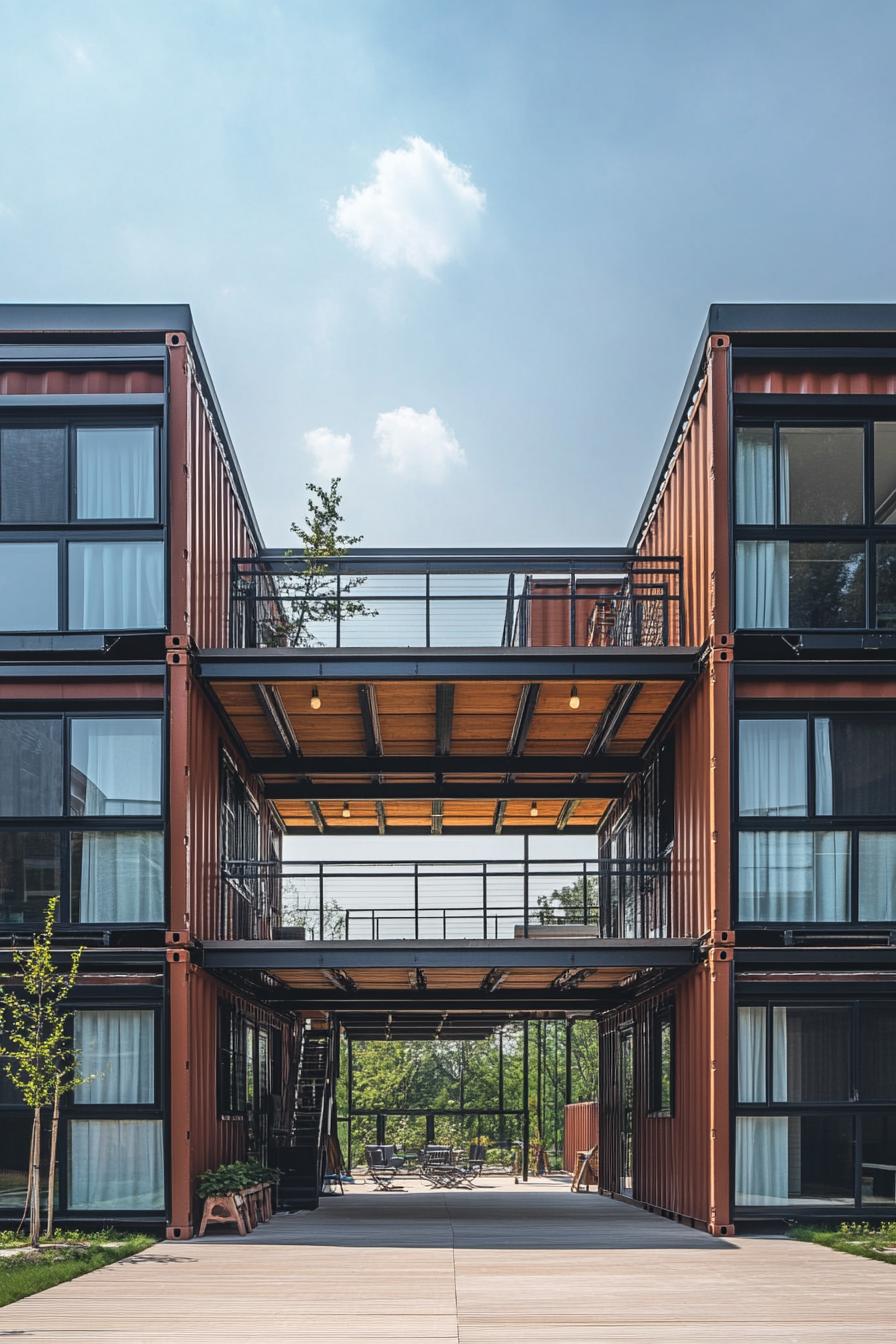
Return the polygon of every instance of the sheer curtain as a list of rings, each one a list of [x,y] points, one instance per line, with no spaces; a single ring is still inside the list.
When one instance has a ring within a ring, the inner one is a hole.
[[[156,1210],[164,1207],[163,1133],[161,1119],[91,1120],[72,1119],[69,1123],[69,1205],[75,1209],[124,1210]]]
[[[83,1010],[74,1012],[74,1043],[78,1058],[78,1073],[87,1080],[76,1088],[74,1098],[76,1105],[152,1105],[155,1099],[155,1013],[150,1010]]]
[[[774,521],[774,480],[772,436],[769,430],[743,430],[738,432],[735,464],[737,512],[736,519],[738,523],[758,525],[771,525]]]
[[[91,541],[69,543],[69,624],[72,629],[104,631],[160,628],[164,625],[163,578],[163,549],[161,541]]]
[[[760,720],[744,719],[739,725],[739,808],[741,816],[804,816],[807,811],[807,728],[804,720]]]
[[[739,838],[738,916],[742,920],[768,922],[843,922],[849,916],[849,870],[850,838],[847,832],[742,832]]]
[[[158,815],[160,811],[161,740],[161,722],[158,718],[135,719],[97,719],[75,718],[71,728],[72,810],[82,815],[111,816]],[[83,800],[76,795],[83,786]]]
[[[85,832],[73,839],[72,874],[74,917],[83,923],[158,923],[164,920],[163,881],[163,836],[157,832]]]
[[[896,920],[896,833],[878,832],[865,832],[859,836],[859,920],[891,923]]]
[[[740,1005],[737,1010],[738,1101],[744,1103],[763,1103],[767,1100],[766,1055],[766,1005],[748,1006]]]
[[[789,543],[785,541],[738,541],[736,547],[736,622],[741,629],[768,629],[787,628],[789,621]]]
[[[815,769],[815,806],[817,815],[829,816],[833,814],[833,775],[831,733],[831,720],[819,718],[814,723]]]
[[[155,432],[148,428],[120,428],[79,430],[77,436],[77,516],[82,519],[152,519],[155,515]]]
[[[789,1156],[788,1152],[789,1120],[787,1116],[737,1116],[736,1121],[736,1149],[735,1204],[746,1206],[757,1206],[787,1203],[789,1186]]]

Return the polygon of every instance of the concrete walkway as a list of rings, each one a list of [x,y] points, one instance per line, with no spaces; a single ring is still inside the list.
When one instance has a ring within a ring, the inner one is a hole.
[[[507,1178],[493,1178],[474,1193],[409,1190],[382,1194],[357,1185],[342,1199],[327,1199],[318,1213],[282,1215],[244,1239],[225,1237],[166,1244],[0,1311],[0,1340],[9,1337],[51,1344],[111,1344],[212,1339],[223,1344],[290,1341],[329,1344],[405,1341],[465,1344],[635,1344],[716,1344],[723,1338],[746,1344],[837,1344],[849,1337],[876,1344],[896,1339],[896,1268],[775,1237],[748,1237],[722,1241],[592,1194],[571,1195],[566,1186],[545,1178],[516,1188]]]

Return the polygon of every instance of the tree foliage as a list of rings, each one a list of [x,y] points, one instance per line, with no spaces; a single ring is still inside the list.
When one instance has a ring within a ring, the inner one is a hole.
[[[300,573],[280,576],[277,585],[278,604],[282,613],[278,634],[282,641],[296,647],[314,647],[323,642],[315,633],[315,628],[358,617],[377,614],[355,596],[366,580],[363,576],[341,576],[337,582],[333,562],[344,556],[364,538],[343,532],[341,480],[334,477],[326,487],[310,482],[306,484],[307,496],[305,517],[303,523],[293,523],[290,530],[298,540],[302,568]]]

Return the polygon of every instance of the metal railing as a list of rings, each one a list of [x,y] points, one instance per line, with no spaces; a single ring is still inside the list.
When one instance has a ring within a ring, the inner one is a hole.
[[[663,934],[668,906],[668,861],[589,859],[569,861],[474,861],[455,860],[356,863],[349,861],[228,863],[221,877],[227,888],[253,894],[259,910],[270,911],[278,935],[326,941],[409,939],[503,939],[534,936],[551,926],[585,926],[596,936],[642,937]],[[621,911],[615,930],[606,927],[609,913]]]
[[[680,557],[649,557],[614,551],[465,552],[379,551],[356,550],[336,558],[308,562],[299,552],[273,551],[232,561],[231,608],[231,644],[236,647],[529,647],[533,646],[674,647],[683,645],[682,564]]]

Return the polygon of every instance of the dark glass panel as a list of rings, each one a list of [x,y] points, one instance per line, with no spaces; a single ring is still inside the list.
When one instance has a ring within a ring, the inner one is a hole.
[[[874,425],[874,523],[879,526],[896,524],[896,422],[881,422]]]
[[[850,1099],[849,1045],[850,1041],[850,1011],[847,1006],[791,1006],[773,1008],[773,1100],[777,1102],[803,1103],[845,1101]]]
[[[16,1211],[16,1215],[20,1214],[24,1206],[27,1183],[27,1171],[32,1129],[32,1112],[24,1110],[6,1112],[0,1120],[4,1140],[0,1146],[0,1207]],[[44,1137],[41,1147],[41,1176],[42,1206],[46,1207],[46,1197],[48,1162],[47,1125],[43,1123]]]
[[[0,522],[11,523],[53,522],[67,520],[66,477],[67,432],[64,427],[6,428],[0,435]]]
[[[63,809],[62,799],[63,727],[61,719],[35,718],[0,718],[0,817],[60,816]]]
[[[861,1066],[860,1099],[864,1101],[896,1101],[896,1002],[868,1002],[862,1006]]]
[[[61,836],[56,832],[10,831],[0,829],[0,922],[16,924],[42,924],[50,897],[61,895]]]
[[[823,629],[835,627],[863,627],[865,623],[865,548],[845,543],[817,542],[791,542],[789,549],[789,617],[785,625],[792,629]]]
[[[896,1114],[863,1115],[861,1119],[862,1135],[861,1160],[861,1199],[864,1207],[896,1204]]]
[[[780,433],[780,517],[782,523],[793,525],[855,525],[863,522],[863,463],[864,431],[860,428],[781,428]]]
[[[877,577],[876,610],[876,624],[878,628],[896,629],[896,544],[877,544],[876,551]]]
[[[856,715],[817,719],[815,729],[816,771],[816,807],[819,815],[850,816],[896,816],[896,718],[870,715]]]

